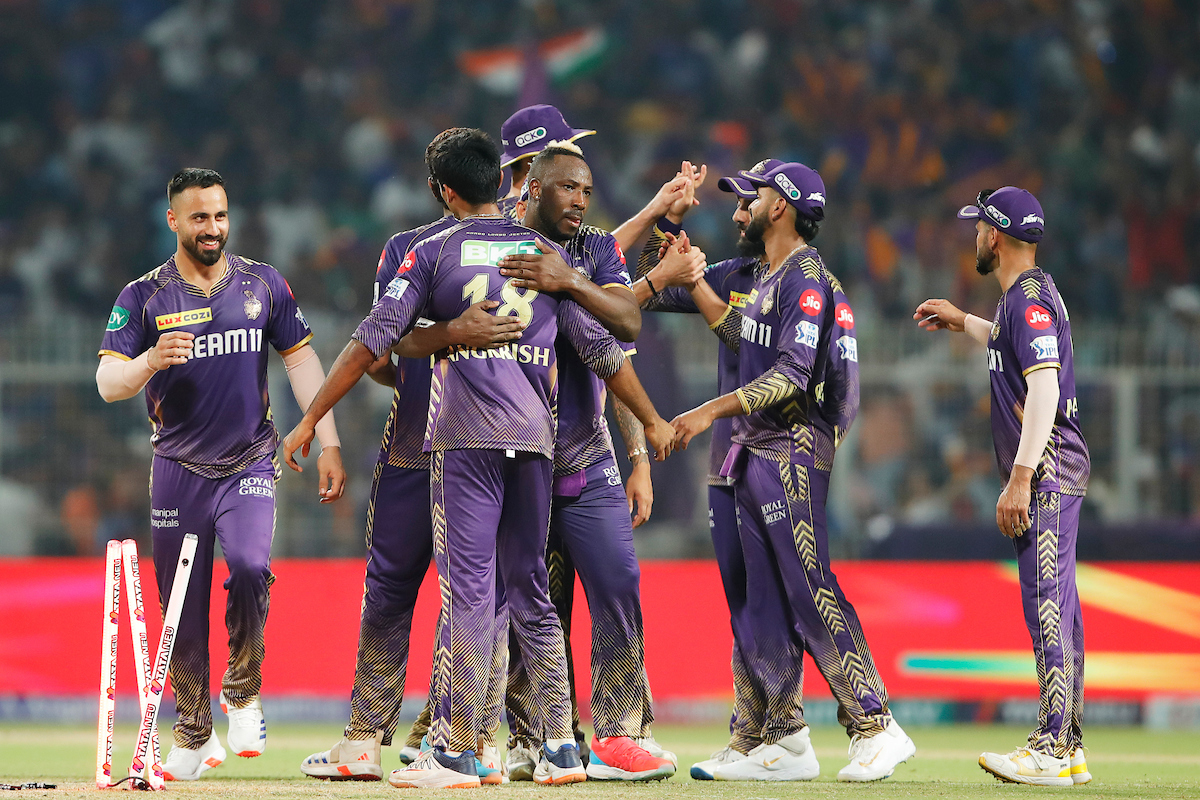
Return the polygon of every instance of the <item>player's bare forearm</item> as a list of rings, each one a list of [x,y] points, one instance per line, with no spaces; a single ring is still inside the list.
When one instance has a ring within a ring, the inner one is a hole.
[[[641,463],[649,463],[649,457],[646,443],[644,426],[641,422],[621,399],[614,395],[614,413],[620,434],[625,445],[631,466],[636,466]]]
[[[621,342],[634,342],[640,333],[641,323],[641,311],[635,295],[622,285],[603,288],[585,279],[569,292],[573,300],[589,312]]]
[[[634,246],[658,220],[661,215],[653,201],[632,217],[624,222],[611,232],[623,251],[631,252]]]
[[[642,425],[646,442],[655,452],[657,461],[662,461],[670,454],[674,437],[669,425],[657,412],[641,384],[631,362],[627,358],[616,373],[606,380],[606,384],[615,397],[620,400]]]
[[[633,283],[632,288],[635,299],[639,306],[643,307],[655,296],[650,288],[645,278],[642,278]]]
[[[715,328],[730,309],[729,305],[717,295],[706,280],[699,280],[691,287],[690,294],[698,309],[710,327]]]
[[[729,393],[709,401],[698,407],[676,417],[671,423],[676,435],[676,445],[678,449],[685,449],[692,438],[708,429],[716,419],[741,415],[743,411],[742,404],[736,393]]]
[[[947,330],[954,332],[965,332],[976,341],[986,345],[990,336],[992,323],[977,316],[963,312],[945,299],[929,299],[919,305],[913,315],[919,327],[928,331]]]
[[[402,358],[425,358],[456,343],[451,340],[450,325],[449,321],[441,321],[425,327],[416,327],[402,338],[392,350]]]
[[[315,431],[316,425],[359,380],[377,359],[367,347],[357,340],[351,340],[338,357],[298,425],[285,438],[282,446],[285,462],[298,473],[303,471],[295,461],[293,455],[299,449],[303,456],[307,456]]]
[[[391,353],[387,353],[382,357],[374,362],[367,370],[366,374],[371,380],[380,385],[391,388],[395,388],[396,376],[397,372],[396,367],[391,358]]]

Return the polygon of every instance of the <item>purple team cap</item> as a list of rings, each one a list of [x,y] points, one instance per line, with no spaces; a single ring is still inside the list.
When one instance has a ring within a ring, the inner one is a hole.
[[[819,174],[814,170],[798,162],[785,162],[771,169],[761,176],[749,171],[739,174],[754,186],[772,187],[803,216],[814,221],[821,221],[824,217],[826,200],[824,184]]]
[[[504,149],[501,167],[507,167],[524,157],[535,155],[543,149],[552,141],[573,141],[584,136],[595,134],[594,130],[571,128],[566,122],[561,112],[555,106],[540,104],[520,109],[504,122],[501,129],[501,142]]]
[[[777,159],[766,159],[759,162],[749,170],[740,170],[736,176],[727,176],[720,179],[717,184],[718,188],[723,191],[733,193],[739,197],[748,199],[756,197],[757,193],[756,187],[749,181],[749,175],[759,176],[764,175],[769,171],[784,163]]]
[[[1043,238],[1045,225],[1043,209],[1034,195],[1026,190],[1010,186],[991,191],[981,191],[975,204],[964,206],[957,214],[958,218],[968,220],[982,220],[998,230],[1019,240],[1036,244]]]

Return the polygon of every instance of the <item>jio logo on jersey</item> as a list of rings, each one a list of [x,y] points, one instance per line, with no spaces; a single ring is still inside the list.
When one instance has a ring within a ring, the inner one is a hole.
[[[1032,305],[1027,308],[1025,316],[1028,325],[1036,330],[1043,330],[1049,327],[1052,323],[1052,319],[1048,311],[1044,308],[1038,305]]]
[[[823,301],[820,294],[814,290],[811,289],[804,292],[800,298],[799,305],[802,311],[806,314],[813,316],[819,315],[823,307]]]
[[[848,304],[844,303],[838,303],[835,308],[835,322],[842,328],[849,329],[854,327],[854,316],[852,310]]]

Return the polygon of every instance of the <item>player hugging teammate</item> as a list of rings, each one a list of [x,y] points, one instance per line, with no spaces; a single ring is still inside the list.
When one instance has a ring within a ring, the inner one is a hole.
[[[503,155],[484,131],[455,127],[436,136],[426,151],[429,186],[446,214],[387,241],[375,277],[375,304],[324,379],[289,288],[270,267],[222,252],[229,224],[222,180],[208,170],[186,170],[172,179],[168,221],[180,236],[176,256],[123,291],[111,317],[96,381],[107,400],[129,398],[145,387],[155,429],[154,510],[182,521],[179,529],[155,528],[155,560],[163,576],[184,532],[207,531],[207,570],[216,538],[230,563],[230,664],[221,693],[235,752],[256,756],[266,744],[259,693],[277,438],[266,409],[264,338],[282,353],[305,416],[282,444],[290,468],[319,435],[322,503],[339,498],[344,482],[331,409],[363,375],[395,389],[374,475],[366,528],[368,554],[350,718],[338,743],[305,759],[301,771],[316,778],[381,780],[382,746],[393,743],[404,691],[413,608],[430,560],[436,563],[441,603],[428,704],[410,731],[389,783],[400,788],[463,788],[525,779],[556,786],[585,780],[658,781],[676,773],[677,759],[655,741],[632,529],[649,518],[653,497],[648,465],[712,426],[709,483],[710,526],[733,631],[734,704],[728,746],[690,769],[697,780],[808,781],[820,773],[802,709],[803,656],[810,653],[835,697],[851,745],[839,781],[887,779],[917,748],[893,717],[862,626],[831,569],[825,508],[834,456],[859,410],[859,354],[851,302],[814,245],[827,208],[821,176],[803,164],[769,159],[718,182],[733,197],[738,256],[711,264],[682,228],[707,171],[685,162],[642,211],[611,233],[583,224],[593,188],[590,166],[575,140],[596,132],[571,128],[552,106],[532,106],[515,113],[502,128]],[[1009,782],[1061,786],[1089,780],[1081,746],[1083,632],[1074,585],[1074,539],[1089,467],[1074,395],[1069,324],[1053,282],[1032,261],[1045,221],[1033,195],[1010,187],[980,197],[959,216],[977,219],[980,272],[995,273],[1005,293],[992,324],[933,299],[916,310],[922,327],[963,331],[989,346],[998,463],[1009,479],[997,507],[997,524],[1016,544],[1025,607],[1042,685],[1041,722],[1024,749],[980,756],[982,768]],[[630,360],[644,310],[702,314],[718,338],[718,397],[666,423],[644,391]],[[224,759],[207,703],[207,586],[198,579],[173,670],[181,716],[166,772],[175,780],[195,779]],[[576,571],[591,611],[591,740],[581,731],[568,642]],[[246,395],[245,431],[210,421],[190,398],[205,391]],[[609,391],[632,468],[623,490],[604,413]],[[623,254],[651,230],[632,285]],[[513,191],[497,202],[503,165],[514,169]],[[511,734],[504,755],[496,739],[505,714]]]

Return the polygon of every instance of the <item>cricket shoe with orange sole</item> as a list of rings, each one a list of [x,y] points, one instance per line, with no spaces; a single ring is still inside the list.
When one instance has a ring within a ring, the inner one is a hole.
[[[215,731],[199,749],[189,749],[174,745],[163,763],[163,778],[168,781],[189,781],[196,780],[210,769],[220,765],[226,759],[226,751],[221,745]]]
[[[351,740],[344,738],[327,751],[312,754],[301,763],[301,773],[311,777],[339,781],[346,780],[377,781],[382,779],[381,748],[382,730],[371,740]]]
[[[617,781],[645,781],[662,780],[670,777],[677,771],[675,766],[669,759],[656,757],[628,736],[600,738],[593,736],[590,747],[591,753],[586,770],[587,777],[592,780]]]

